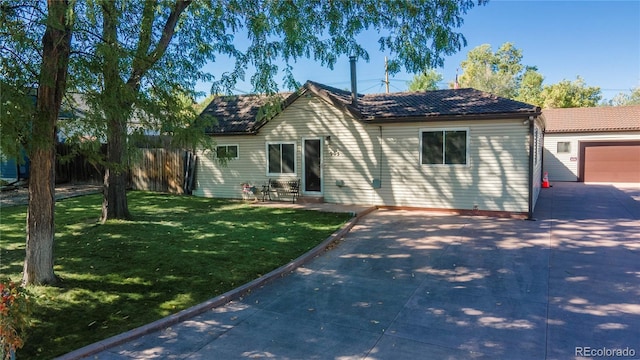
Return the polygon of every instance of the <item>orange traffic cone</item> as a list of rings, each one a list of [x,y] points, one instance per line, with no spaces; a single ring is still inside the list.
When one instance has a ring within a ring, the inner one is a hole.
[[[544,175],[542,182],[542,188],[549,188],[550,186],[549,180],[548,177],[548,172],[545,172]]]

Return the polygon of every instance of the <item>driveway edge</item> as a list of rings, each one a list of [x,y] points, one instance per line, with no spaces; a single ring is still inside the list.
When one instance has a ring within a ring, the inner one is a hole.
[[[226,304],[278,278],[285,276],[297,268],[305,264],[322,253],[333,244],[344,236],[358,223],[361,218],[376,210],[376,207],[370,207],[354,215],[343,227],[332,234],[322,242],[311,250],[290,262],[252,281],[204,302],[153,322],[114,336],[86,346],[56,358],[58,360],[71,360],[82,359],[167,327],[171,326],[215,308]]]

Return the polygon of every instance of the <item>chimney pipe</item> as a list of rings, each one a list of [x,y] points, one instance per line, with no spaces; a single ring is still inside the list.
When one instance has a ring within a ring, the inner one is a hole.
[[[350,56],[350,67],[351,83],[352,101],[352,105],[355,106],[357,105],[357,95],[358,97],[357,89],[356,68],[356,57],[354,56]]]

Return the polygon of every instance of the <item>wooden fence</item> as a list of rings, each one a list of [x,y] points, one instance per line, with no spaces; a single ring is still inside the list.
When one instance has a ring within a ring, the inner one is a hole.
[[[129,185],[132,189],[181,194],[191,194],[195,177],[195,156],[192,152],[183,150],[170,150],[162,148],[140,148],[132,154],[130,162]],[[104,175],[104,167],[89,161],[87,157],[81,154],[72,154],[72,150],[68,144],[57,144],[56,183],[89,183],[102,184]],[[104,146],[101,152],[106,153],[106,149]]]
[[[139,190],[144,190],[173,193],[178,194],[191,193],[193,178],[193,171],[195,163],[195,158],[191,152],[183,150],[170,150],[159,148],[145,148],[140,150],[140,153],[134,156],[132,160],[130,176],[132,188]]]
[[[87,156],[80,154],[73,154],[72,146],[65,144],[56,144],[56,158],[55,183],[92,183],[99,184],[103,182],[104,171],[104,167],[94,162],[89,161]],[[104,145],[101,150],[103,154],[107,153]]]

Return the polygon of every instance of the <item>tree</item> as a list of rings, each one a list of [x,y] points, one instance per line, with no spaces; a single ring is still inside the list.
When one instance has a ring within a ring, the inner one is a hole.
[[[408,83],[408,87],[409,91],[413,92],[435,90],[439,88],[438,84],[443,80],[443,76],[434,69],[428,69],[428,70],[418,75],[415,75],[412,80]]]
[[[41,43],[44,30],[43,26],[38,26],[37,22],[44,23],[38,19],[32,19],[29,15],[33,13],[46,13],[46,7],[37,8],[26,0],[20,2],[16,1],[0,0],[0,145],[2,155],[20,159],[20,154],[31,137],[31,123],[35,109],[36,91],[42,54],[40,50],[28,45]]]
[[[498,96],[509,98],[515,98],[517,95],[523,69],[526,68],[521,64],[522,56],[522,51],[518,49],[511,43],[507,42],[500,46],[500,47],[494,54],[489,44],[483,44],[469,51],[466,59],[461,63],[462,73],[458,80],[460,87],[469,87],[488,92]]]
[[[118,51],[119,45],[118,32],[123,20],[123,6],[118,6],[117,1],[105,0],[98,3],[102,11],[102,39],[107,44],[112,44],[116,49],[106,46],[97,47],[97,54],[102,60],[103,90],[100,98],[101,108],[106,118],[107,160],[108,165],[105,170],[104,181],[105,186],[102,209],[102,221],[112,218],[127,219],[129,215],[126,194],[127,181],[125,169],[120,165],[127,164],[125,148],[127,133],[127,124],[133,112],[133,106],[140,90],[143,78],[150,68],[155,65],[164,54],[172,39],[181,14],[192,1],[186,0],[178,0],[172,5],[164,23],[162,33],[154,43],[153,34],[153,25],[156,15],[156,2],[148,0],[143,5],[138,42],[132,59],[123,59],[122,52]],[[123,72],[121,68],[122,60],[130,60],[130,66]],[[125,27],[132,24],[124,22]],[[121,76],[126,73],[127,79]]]
[[[536,67],[527,67],[527,68],[521,79],[517,95],[514,100],[516,100],[535,105],[542,106],[544,102],[542,95],[544,77],[538,72]]]
[[[469,52],[466,59],[460,64],[463,71],[462,75],[458,79],[460,86],[473,88],[491,93],[495,95],[528,103],[543,107],[575,107],[596,106],[601,99],[600,88],[596,87],[588,87],[579,76],[575,82],[564,80],[556,84],[548,85],[543,85],[544,78],[535,66],[525,66],[521,63],[522,57],[522,51],[516,48],[510,42],[504,43],[494,54],[489,44],[480,45]]]
[[[214,99],[217,95],[215,94],[211,94],[199,102],[193,105],[195,110],[199,114],[203,112],[206,108]]]
[[[556,84],[544,86],[541,95],[543,102],[543,107],[548,108],[562,108],[585,107],[592,107],[597,106],[602,97],[601,92],[599,87],[595,87],[587,86],[582,78],[578,76],[576,80],[572,82],[568,80],[563,80]]]
[[[640,105],[640,86],[631,90],[629,94],[621,93],[617,95],[611,100],[609,102],[610,105],[615,106],[623,106],[636,105]]]
[[[26,253],[23,271],[23,284],[51,284],[57,281],[53,269],[54,211],[55,201],[54,192],[55,130],[59,112],[66,87],[68,64],[71,48],[73,9],[68,0],[47,0],[46,12],[37,5],[17,2],[0,4],[4,25],[2,29],[15,36],[14,41],[8,39],[2,42],[3,58],[5,53],[11,54],[12,58],[3,59],[2,80],[8,93],[7,99],[3,90],[3,106],[10,104],[8,111],[2,113],[3,130],[8,129],[10,133],[25,145],[30,159],[29,200],[26,223]],[[30,33],[19,28],[23,21],[29,21],[37,29],[37,23],[30,16],[39,11],[44,15],[44,33],[41,38],[41,52],[26,49],[25,53],[14,52],[39,35],[37,30]],[[21,70],[27,70],[33,82],[37,80],[37,93],[34,109],[27,75],[15,73]],[[31,119],[26,122],[27,126],[16,126],[14,119],[9,119],[16,115],[16,108],[23,111],[30,116],[16,116],[22,120]]]
[[[292,65],[300,57],[312,58],[331,69],[341,56],[353,55],[368,61],[368,53],[357,41],[357,36],[366,30],[374,30],[381,34],[378,40],[380,51],[388,51],[392,58],[388,65],[390,73],[398,72],[401,67],[412,73],[442,65],[444,56],[459,51],[466,42],[463,35],[454,30],[462,25],[462,16],[477,4],[472,0],[456,0],[408,3],[389,0],[377,2],[352,2],[348,1],[312,2],[305,0],[242,0],[233,2],[177,0],[76,0],[72,9],[70,0],[48,0],[49,14],[37,8],[40,2],[22,1],[36,10],[26,14],[32,24],[47,23],[42,48],[36,42],[22,39],[20,27],[1,27],[3,63],[6,55],[24,68],[37,68],[40,58],[21,54],[42,54],[39,94],[33,126],[33,137],[23,137],[27,145],[40,136],[47,138],[46,144],[30,153],[37,158],[36,172],[43,180],[34,183],[30,220],[32,225],[45,226],[29,232],[28,239],[37,239],[37,247],[45,250],[47,258],[53,246],[53,155],[51,147],[54,135],[55,123],[65,86],[68,63],[69,82],[73,90],[81,92],[89,109],[78,124],[80,130],[90,131],[94,139],[107,139],[109,151],[105,164],[110,168],[105,180],[104,219],[129,215],[122,178],[127,166],[125,156],[130,125],[134,122],[165,130],[179,139],[198,132],[199,124],[193,122],[193,107],[185,105],[181,97],[193,98],[195,81],[213,81],[212,93],[228,91],[252,69],[250,80],[256,92],[271,93],[279,91],[274,78],[282,73],[289,89],[299,86],[292,74]],[[226,56],[234,62],[234,69],[215,78],[201,69],[206,62],[215,62],[216,56]],[[42,260],[41,266],[29,273],[29,282],[52,282],[53,262]],[[9,73],[2,70],[2,84],[16,89],[26,84],[15,71]],[[15,1],[3,0],[0,6],[3,19],[13,11]],[[235,34],[247,34],[247,42],[235,42]],[[17,16],[16,24],[25,23],[24,17]],[[284,60],[284,69],[275,64]],[[478,0],[477,5],[484,5],[487,0]],[[73,9],[73,29],[69,19]],[[75,49],[69,59],[69,48]]]
[[[245,77],[249,69],[255,69],[251,82],[256,92],[273,93],[279,90],[274,78],[281,71],[275,63],[280,59],[285,60],[284,77],[288,88],[293,89],[300,87],[292,75],[292,63],[300,57],[310,57],[331,68],[340,55],[355,55],[368,60],[368,52],[357,43],[356,36],[364,30],[372,28],[389,33],[379,38],[380,48],[397,56],[388,63],[391,73],[402,67],[412,71],[442,64],[443,56],[459,50],[466,40],[453,30],[463,22],[461,16],[476,4],[472,1],[448,1],[436,5],[424,3],[408,4],[386,1],[378,3],[339,2],[319,3],[292,0],[256,2],[250,1],[235,3],[177,1],[160,5],[157,1],[147,0],[143,4],[124,1],[93,1],[82,9],[88,19],[82,39],[82,49],[94,49],[87,59],[82,59],[79,68],[85,65],[102,72],[101,76],[90,76],[85,79],[82,92],[91,96],[93,118],[106,120],[106,133],[108,152],[102,220],[128,217],[125,187],[127,125],[135,114],[133,109],[137,109],[152,117],[163,118],[173,113],[178,103],[175,99],[176,92],[188,95],[196,80],[212,79],[212,75],[199,72],[203,64],[221,53],[235,61],[234,69],[213,82],[212,92],[228,92],[238,80]],[[249,43],[241,48],[229,33],[246,32]],[[175,106],[171,111],[156,105],[161,103]],[[101,36],[95,36],[90,29],[101,29]],[[448,20],[437,22],[430,20],[441,16]]]

